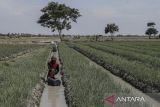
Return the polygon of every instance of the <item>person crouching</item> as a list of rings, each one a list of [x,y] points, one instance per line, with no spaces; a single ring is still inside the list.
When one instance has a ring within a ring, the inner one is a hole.
[[[52,57],[51,58],[51,59],[48,63],[48,69],[49,69],[47,77],[48,79],[49,77],[55,79],[55,75],[58,74],[59,70],[59,63],[58,65],[57,60],[54,56]]]
[[[47,85],[54,86],[60,86],[61,85],[61,81],[55,78],[55,75],[58,74],[59,70],[59,64],[57,63],[57,59],[53,56],[49,62],[48,63],[48,69],[49,69],[47,77],[47,81],[45,81],[49,84]]]

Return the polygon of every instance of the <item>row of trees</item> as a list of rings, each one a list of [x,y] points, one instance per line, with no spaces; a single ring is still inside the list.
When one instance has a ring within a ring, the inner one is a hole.
[[[158,33],[158,30],[154,27],[157,25],[153,22],[148,22],[147,25],[148,28],[147,29],[145,33],[145,34],[149,36],[149,39],[151,39],[152,35],[155,39],[155,37]],[[107,24],[107,26],[105,28],[105,32],[106,34],[110,33],[111,34],[111,38],[113,41],[113,35],[114,33],[119,31],[119,27],[114,23],[110,23],[112,24]],[[159,37],[160,39],[160,34]]]
[[[42,14],[43,15],[39,18],[38,23],[42,25],[41,26],[50,28],[53,32],[56,31],[58,31],[60,39],[62,40],[62,34],[61,36],[62,30],[66,29],[67,30],[71,29],[71,22],[77,22],[77,17],[78,19],[81,15],[78,9],[72,8],[69,7],[64,4],[60,4],[56,2],[50,2],[48,5],[41,10]],[[153,34],[154,38],[158,33],[158,30],[154,27],[157,25],[153,22],[150,22],[146,24],[148,28],[145,33],[145,34],[149,36],[149,40]],[[105,32],[106,34],[110,33],[111,37],[111,38],[113,41],[114,33],[119,31],[119,26],[114,23],[110,23],[112,24],[107,24],[107,26],[105,28]],[[17,36],[17,37],[24,36],[34,36],[30,34],[7,34],[8,37]],[[99,40],[97,39],[103,35],[98,35],[97,37],[96,35],[96,40]],[[41,36],[43,35],[39,35],[37,36]],[[159,37],[160,39],[160,36]]]
[[[64,4],[60,4],[56,2],[50,2],[48,5],[41,10],[42,14],[43,15],[39,18],[38,23],[42,25],[43,27],[47,27],[51,29],[54,33],[54,31],[58,31],[60,39],[62,39],[61,32],[62,34],[62,30],[66,29],[67,30],[71,29],[71,22],[77,22],[77,17],[78,19],[81,15],[78,9],[72,8],[69,7]],[[157,29],[155,27],[156,24],[154,22],[151,22],[147,23],[147,25],[148,29],[146,30],[145,34],[149,36],[149,40],[153,34],[154,38],[158,33]],[[106,34],[110,33],[111,37],[111,38],[113,41],[114,33],[119,31],[119,26],[114,23],[110,23],[112,24],[107,24],[107,26],[105,28],[105,32]]]
[[[0,37],[5,37],[14,38],[27,37],[49,37],[53,36],[56,37],[58,35],[51,35],[39,34],[35,34],[21,33],[10,33],[4,34],[0,33]]]
[[[60,4],[56,2],[51,2],[47,5],[49,6],[44,7],[41,11],[42,12],[42,16],[39,18],[38,23],[42,25],[41,26],[50,28],[53,32],[56,31],[58,31],[61,41],[62,39],[62,35],[61,37],[62,30],[66,29],[67,30],[71,29],[71,22],[77,22],[77,18],[81,16],[81,15],[78,9],[72,8],[69,7],[64,4]],[[113,41],[113,35],[114,33],[119,31],[119,29],[117,25],[115,24],[107,24],[107,27],[105,29],[105,33],[109,33],[111,34],[111,38]],[[97,40],[99,36],[96,36],[96,40]]]

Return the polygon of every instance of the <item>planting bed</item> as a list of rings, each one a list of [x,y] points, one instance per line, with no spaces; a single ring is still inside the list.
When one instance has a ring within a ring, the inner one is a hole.
[[[141,53],[139,53],[132,51],[125,50],[119,49],[113,47],[109,47],[96,44],[96,45],[93,43],[89,43],[85,45],[92,47],[90,48],[94,48],[98,50],[101,50],[105,52],[110,53],[114,55],[118,55],[132,61],[137,61],[137,62],[145,64],[147,66],[149,66],[153,68],[160,68],[160,58],[154,57],[156,56],[145,55]]]
[[[37,98],[42,91],[43,89],[43,85],[41,85],[41,83],[38,85],[37,86],[35,85],[40,82],[40,76],[43,72],[44,74],[45,64],[46,66],[45,59],[46,61],[48,56],[49,50],[50,50],[48,46],[44,46],[46,47],[41,47],[30,53],[26,54],[21,57],[16,58],[11,60],[5,61],[0,62],[0,88],[1,86],[0,91],[1,94],[0,99],[0,106],[3,107],[23,107],[27,106],[27,103],[30,102],[30,98],[34,98],[31,100],[36,100],[36,105],[38,105],[37,103],[39,102]],[[34,92],[32,94],[32,89],[33,89]],[[30,106],[28,107],[33,107],[34,105]],[[37,87],[34,89],[35,86]]]
[[[160,53],[156,51],[150,50],[151,49],[154,47],[150,47],[150,49],[145,49],[141,48],[143,49],[139,48],[137,47],[139,46],[135,46],[132,44],[129,45],[129,43],[124,44],[123,42],[121,43],[122,42],[118,43],[104,43],[98,42],[100,43],[96,43],[96,44],[104,46],[113,48],[117,49],[126,50],[132,52],[140,53],[145,55],[149,55],[155,57],[160,57]],[[147,46],[142,46],[145,47]]]
[[[157,70],[156,72],[155,70],[145,66],[144,64],[140,64],[135,61],[132,62],[127,60],[122,57],[118,56],[108,53],[85,46],[76,44],[72,44],[72,47],[83,54],[91,59],[102,66],[110,71],[114,74],[121,77],[125,80],[133,85],[137,88],[141,89],[144,93],[145,92],[151,93],[156,92],[156,93],[160,91],[160,80],[159,75],[160,77],[160,72]]]
[[[96,64],[93,64],[93,62],[75,50],[68,47],[64,44],[61,44],[59,47],[60,56],[61,60],[63,63],[64,74],[63,79],[63,83],[65,87],[65,92],[67,103],[69,107],[104,107],[103,99],[106,94],[107,96],[107,93],[126,93],[130,94],[130,89],[129,89],[125,87],[121,87],[120,84],[116,84],[112,78],[111,79],[107,73],[108,72],[109,72],[99,66],[96,66]],[[136,107],[130,103],[129,105],[124,106],[118,106],[121,107],[126,107],[130,106],[131,107]],[[142,107],[142,105],[136,105],[136,106],[137,107]],[[144,107],[147,107],[147,105],[144,105]],[[109,106],[104,106],[107,107],[111,107]]]
[[[42,45],[30,44],[0,44],[0,61],[6,60],[11,58],[15,58],[16,57],[24,54],[36,49],[40,48]]]

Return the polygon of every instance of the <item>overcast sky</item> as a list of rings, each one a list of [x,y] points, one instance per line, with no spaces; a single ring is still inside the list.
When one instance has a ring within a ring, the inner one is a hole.
[[[152,21],[153,21],[157,24],[156,26],[159,31],[160,29],[160,0],[53,0],[61,3],[65,3],[67,5],[71,7],[78,8],[83,16],[78,19],[78,23],[74,24],[72,24],[72,29],[68,31],[64,31],[65,34],[84,34],[82,35],[89,34],[104,34],[104,29],[107,23],[115,23],[119,26],[120,30],[119,34],[144,34],[144,33],[146,29],[146,23]],[[24,33],[49,34],[53,34],[50,30],[42,27],[38,24],[36,23],[41,14],[40,10],[45,6],[52,0],[0,0],[0,33],[6,33],[10,32],[17,33]]]

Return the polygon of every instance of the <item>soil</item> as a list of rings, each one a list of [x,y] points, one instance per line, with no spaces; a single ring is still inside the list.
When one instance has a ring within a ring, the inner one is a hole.
[[[41,81],[40,81],[33,90],[31,96],[28,97],[27,106],[28,107],[39,107],[40,101],[40,99],[42,95],[43,89],[44,91],[45,84]]]

